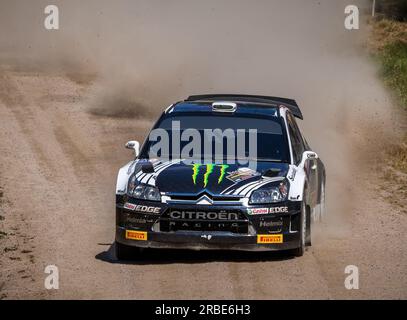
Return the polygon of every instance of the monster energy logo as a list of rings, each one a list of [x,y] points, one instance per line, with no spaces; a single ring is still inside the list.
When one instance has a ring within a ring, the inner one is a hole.
[[[192,179],[195,186],[198,174],[199,176],[200,170],[204,165],[206,167],[206,170],[204,174],[204,187],[206,187],[208,183],[209,176],[210,176],[212,172],[214,172],[215,168],[219,168],[219,172],[220,174],[218,180],[218,184],[220,184],[223,180],[226,173],[226,169],[230,166],[229,165],[225,165],[205,164],[207,165],[198,164],[194,164],[192,168],[193,172],[192,177]]]

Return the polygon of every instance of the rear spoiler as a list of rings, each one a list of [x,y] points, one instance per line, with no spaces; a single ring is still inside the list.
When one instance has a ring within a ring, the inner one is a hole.
[[[281,104],[288,108],[296,118],[303,119],[303,116],[301,111],[295,100],[286,98],[267,96],[256,95],[234,94],[206,94],[204,95],[193,95],[188,97],[185,101],[201,101],[199,100],[208,101],[217,101],[222,100],[234,102],[249,102],[270,104],[277,105]]]

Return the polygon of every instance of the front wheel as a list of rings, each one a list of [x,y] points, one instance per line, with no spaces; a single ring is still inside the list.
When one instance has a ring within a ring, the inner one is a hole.
[[[323,182],[321,185],[320,195],[320,199],[319,202],[316,206],[312,208],[311,212],[312,212],[311,216],[313,224],[314,223],[320,223],[324,221],[325,217],[326,208],[325,205],[325,186]]]
[[[325,195],[325,185],[323,182],[321,185],[321,192],[319,208],[319,219],[320,221],[324,221],[326,218],[326,212]]]
[[[115,243],[115,247],[116,257],[118,260],[127,260],[134,259],[136,254],[138,250],[137,249],[139,248],[133,248],[133,247],[122,244],[116,241]]]
[[[300,226],[299,230],[300,234],[300,246],[297,248],[293,250],[294,255],[298,257],[303,256],[307,242],[308,235],[307,228],[307,213],[306,206],[304,202],[303,201],[301,207]]]

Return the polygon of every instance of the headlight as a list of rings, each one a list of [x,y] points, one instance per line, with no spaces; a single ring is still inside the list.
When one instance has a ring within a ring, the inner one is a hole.
[[[283,180],[279,185],[271,187],[271,188],[255,190],[251,195],[250,199],[250,203],[253,204],[259,204],[274,203],[283,201],[287,199],[288,193],[288,184],[287,180]]]
[[[135,178],[134,174],[129,180],[127,192],[128,195],[135,198],[140,199],[152,201],[161,201],[161,196],[159,191],[158,188],[144,184],[138,184]]]

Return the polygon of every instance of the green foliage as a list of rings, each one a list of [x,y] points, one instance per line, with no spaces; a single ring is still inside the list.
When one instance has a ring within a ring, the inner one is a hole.
[[[397,42],[391,43],[383,47],[377,55],[381,65],[381,76],[383,77],[385,84],[393,90],[400,100],[401,103],[404,108],[407,109],[407,44],[398,40]]]

